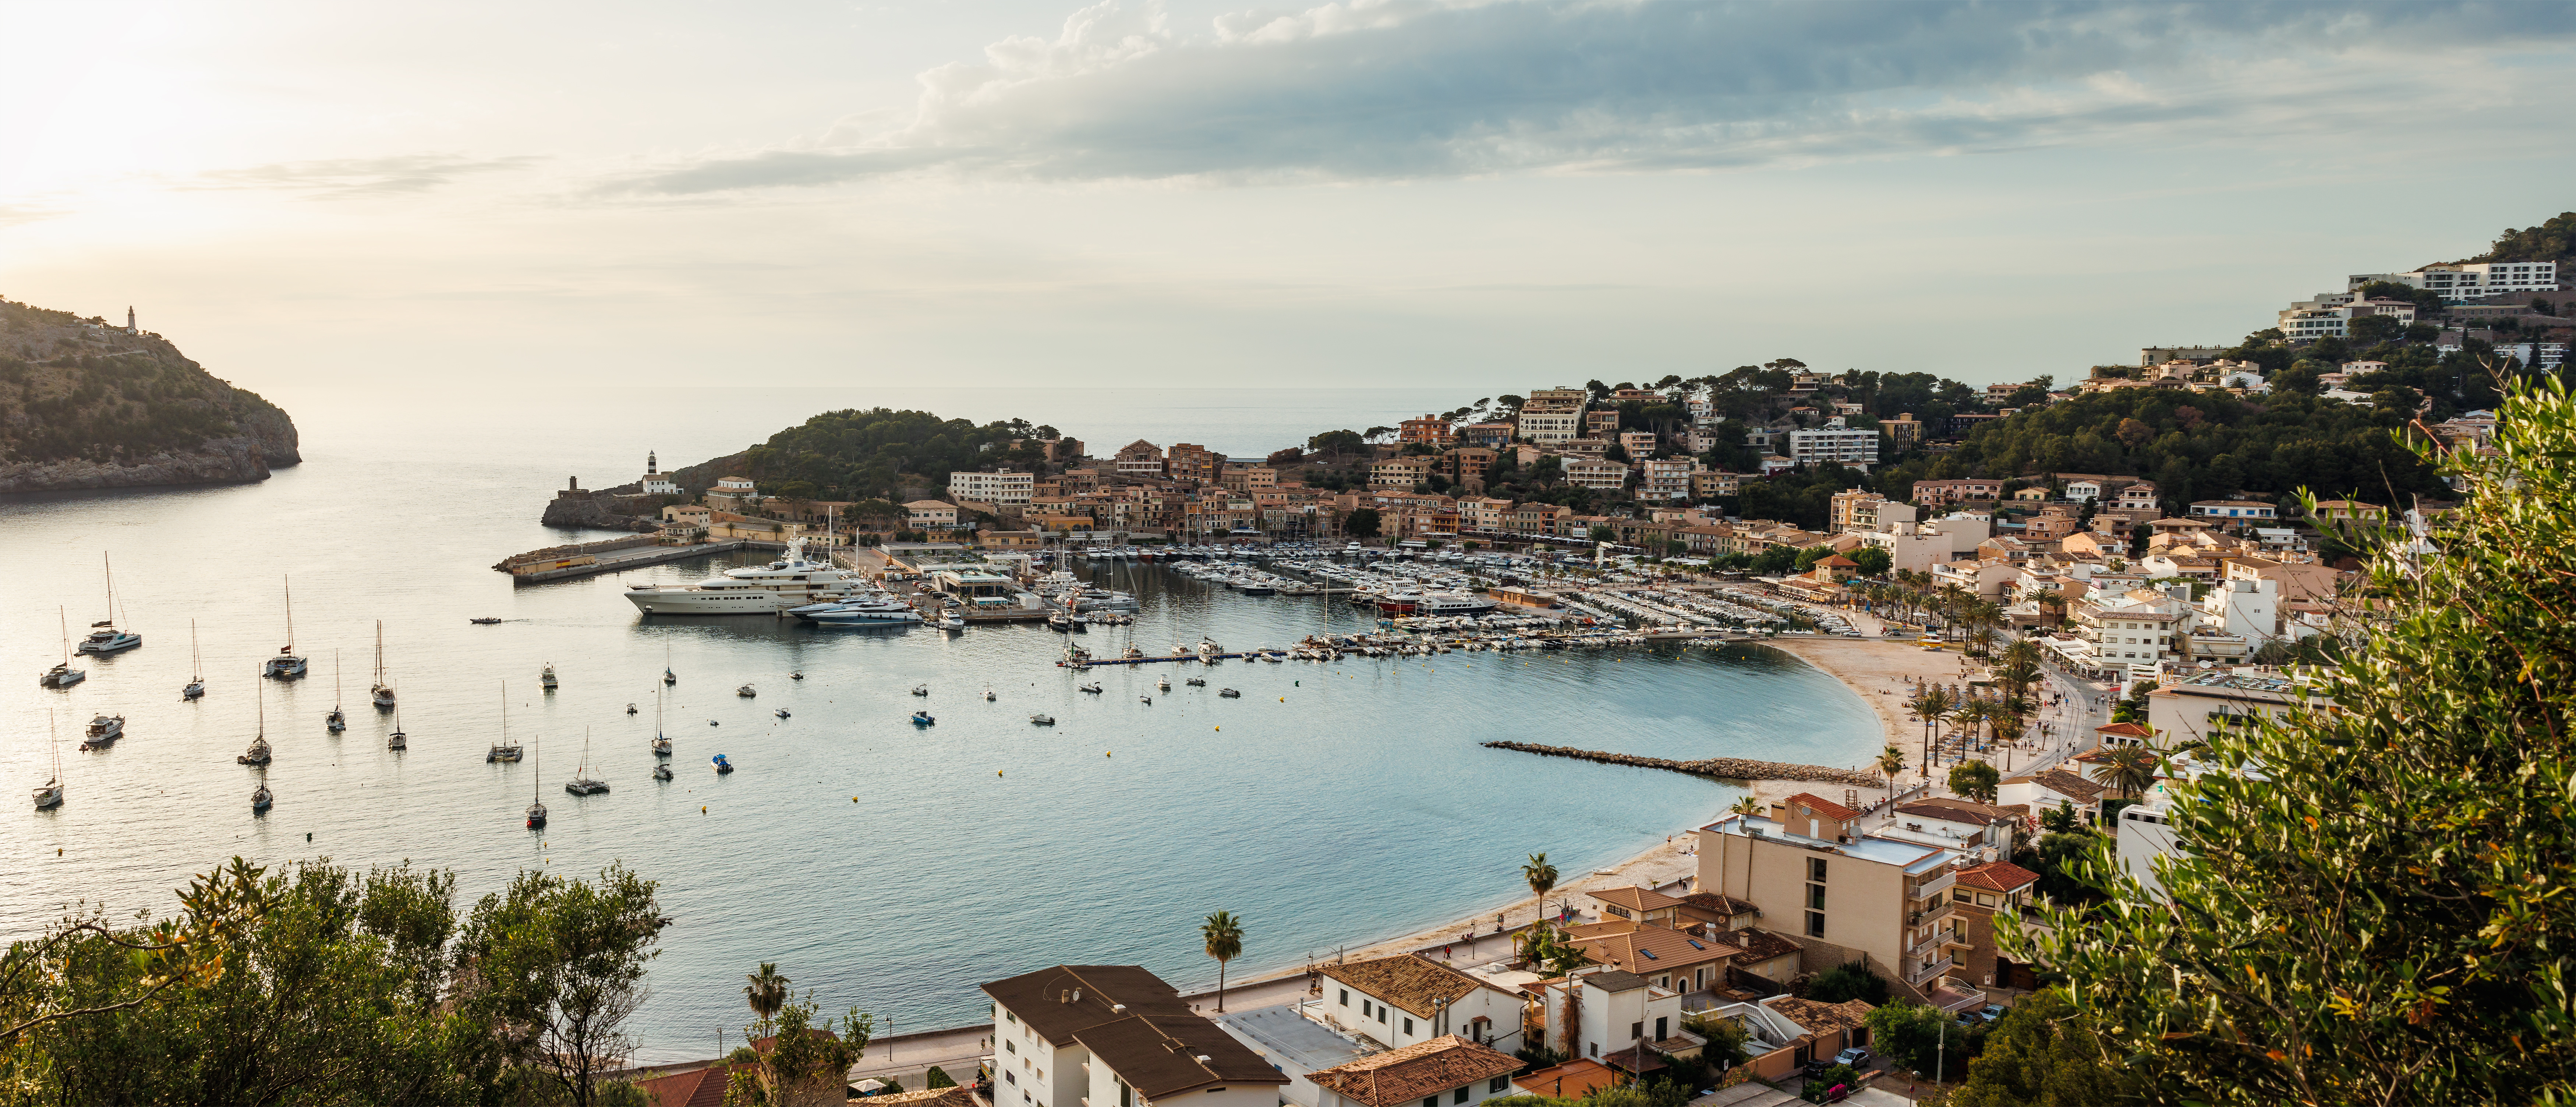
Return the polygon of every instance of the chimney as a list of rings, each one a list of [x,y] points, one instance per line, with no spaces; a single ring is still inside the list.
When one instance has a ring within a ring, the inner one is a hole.
[[[1122,1003],[1113,1003],[1111,1007],[1112,1013],[1122,1013],[1126,1010],[1126,1006]]]
[[[1072,990],[1071,998],[1072,1002],[1079,1003],[1082,997],[1082,990],[1078,987]]]
[[[1059,1003],[1070,1003],[1070,992],[1067,990],[1059,990]]]

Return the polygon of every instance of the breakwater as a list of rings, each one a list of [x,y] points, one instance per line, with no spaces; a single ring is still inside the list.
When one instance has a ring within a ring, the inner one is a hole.
[[[1765,779],[1817,781],[1859,787],[1879,787],[1885,782],[1877,775],[1843,768],[1723,757],[1685,761],[1510,741],[1490,741],[1482,743],[1486,747],[1627,766],[1663,769],[1683,773],[1727,779],[1754,780]]]

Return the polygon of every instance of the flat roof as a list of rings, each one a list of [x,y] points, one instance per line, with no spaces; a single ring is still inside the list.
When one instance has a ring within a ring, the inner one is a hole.
[[[1252,1050],[1280,1066],[1291,1075],[1301,1077],[1317,1070],[1338,1066],[1366,1055],[1362,1048],[1313,1021],[1298,1015],[1291,1004],[1217,1014],[1212,1020]]]

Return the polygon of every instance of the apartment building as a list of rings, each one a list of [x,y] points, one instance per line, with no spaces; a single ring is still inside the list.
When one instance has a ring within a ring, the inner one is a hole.
[[[1488,497],[1475,497],[1458,501],[1458,510],[1461,527],[1470,530],[1500,532],[1508,530],[1507,514],[1511,511],[1513,501]]]
[[[2240,525],[2253,525],[2259,522],[2270,522],[2277,519],[2276,505],[2257,501],[2227,500],[2193,501],[2188,508],[2189,516]]]
[[[1402,444],[1447,445],[1452,433],[1450,420],[1435,415],[1425,414],[1419,417],[1402,420],[1399,426],[1398,442]]]
[[[1372,465],[1369,483],[1372,488],[1411,489],[1426,482],[1435,466],[1435,459],[1423,456],[1401,456],[1376,462]]]
[[[1509,1050],[1519,1048],[1525,998],[1415,953],[1317,966],[1324,981],[1322,1016],[1328,1026],[1365,1037],[1386,1048],[1401,1048],[1456,1035],[1479,1045]]]
[[[1615,491],[1624,488],[1631,471],[1628,466],[1606,461],[1585,459],[1566,461],[1563,469],[1566,481],[1578,486],[1592,489]]]
[[[1788,457],[1794,462],[1802,464],[1834,462],[1850,466],[1869,466],[1878,463],[1880,436],[1875,430],[1825,429],[1791,431],[1788,435]]]
[[[2176,586],[2179,597],[2143,587],[2091,597],[2070,607],[2071,635],[2044,642],[2043,648],[2054,648],[2069,666],[2081,672],[2101,671],[2122,680],[2152,677],[2163,664],[2181,660],[2182,636],[2189,632],[2194,611],[2188,600],[2188,586]]]
[[[1618,433],[1620,414],[1616,409],[1597,409],[1585,412],[1583,424],[1585,436],[1607,440]]]
[[[1829,502],[1828,532],[1845,533],[1882,530],[1894,525],[1911,524],[1916,521],[1917,511],[1912,505],[1889,500],[1881,494],[1860,489],[1833,494]]]
[[[1528,442],[1543,446],[1556,445],[1582,436],[1583,420],[1581,411],[1558,411],[1536,412],[1525,408],[1517,420],[1519,437]]]
[[[934,500],[912,501],[904,505],[910,530],[951,530],[957,527],[959,519],[958,508],[953,504]]]
[[[2401,324],[2412,324],[2417,310],[2412,302],[2385,298],[2356,302],[2324,303],[2328,296],[2315,300],[2296,303],[2276,313],[2276,325],[2286,338],[2295,340],[2328,337],[2349,337],[2353,320],[2375,316],[2393,318]]]
[[[1513,534],[1527,536],[1549,535],[1556,533],[1556,520],[1573,516],[1572,510],[1565,506],[1531,502],[1517,505],[1509,509],[1505,515],[1506,528]]]
[[[1160,478],[1166,475],[1164,452],[1149,442],[1138,440],[1118,450],[1114,458],[1114,473],[1123,478],[1149,477]]]
[[[1959,953],[1956,974],[1985,988],[2007,983],[2005,959],[2000,956],[1996,940],[1997,916],[2016,915],[2034,898],[2039,875],[2002,859],[1959,869],[1949,895],[1965,941]]]
[[[1892,419],[1881,419],[1879,425],[1880,432],[1886,435],[1894,452],[1901,454],[1919,445],[1925,438],[1923,423],[1914,419],[1909,412]]]
[[[1152,1107],[1156,1101],[1189,1093],[1187,1102],[1205,1107],[1276,1107],[1277,1089],[1290,1079],[1213,1023],[1193,1012],[1175,989],[1138,965],[1062,965],[981,985],[992,1002],[995,1082],[992,1096],[995,1107]]]
[[[1578,388],[1535,389],[1528,395],[1521,409],[1522,414],[1533,412],[1579,412],[1588,405],[1590,395],[1588,391]]]
[[[1622,431],[1616,433],[1615,439],[1617,443],[1633,462],[1646,459],[1656,452],[1658,445],[1657,436],[1651,431]]]
[[[1736,496],[1739,492],[1742,475],[1723,470],[1695,470],[1690,473],[1692,496],[1700,499]]]
[[[1177,443],[1165,455],[1165,471],[1170,478],[1179,481],[1202,484],[1216,482],[1227,460],[1223,455],[1196,444]]]
[[[2487,262],[2434,265],[2410,272],[2349,275],[2348,290],[2357,294],[2365,284],[2385,282],[2438,292],[2446,303],[2462,303],[2490,297],[2559,290],[2559,276],[2555,262]]]
[[[1488,448],[1498,448],[1506,444],[1514,437],[1515,427],[1513,421],[1504,420],[1467,424],[1457,429],[1458,437],[1464,445]]]
[[[1805,792],[1772,802],[1766,816],[1730,815],[1699,830],[1698,888],[1756,904],[1766,919],[1794,925],[1801,940],[1840,948],[1847,959],[1863,953],[1919,988],[1952,969],[1964,941],[1947,894],[1954,882],[1953,871],[1967,856],[1960,851],[1861,832],[1859,812]]]
[[[2332,710],[2335,701],[2320,692],[2314,680],[2277,672],[2241,669],[2208,673],[2162,684],[2148,693],[2148,725],[2160,747],[2170,749],[2233,730],[2252,728],[2267,719],[2282,719],[2301,706],[2317,710]]]
[[[2002,480],[1981,479],[1928,480],[1914,482],[1911,495],[1912,502],[1926,507],[1952,505],[1974,502],[1990,502],[2000,499],[2003,494]]]
[[[1034,478],[1031,473],[1006,471],[989,473],[959,471],[950,473],[949,495],[960,500],[994,504],[1007,508],[1023,508],[1032,501]]]
[[[1691,474],[1695,464],[1688,458],[1650,459],[1638,463],[1639,485],[1637,496],[1640,500],[1674,501],[1690,499],[1692,492]]]

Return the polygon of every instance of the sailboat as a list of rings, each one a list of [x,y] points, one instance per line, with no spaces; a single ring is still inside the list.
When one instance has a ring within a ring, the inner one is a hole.
[[[265,768],[263,769],[261,781],[251,796],[251,806],[255,814],[267,812],[273,805],[273,794],[267,785]]]
[[[103,655],[138,647],[143,643],[139,634],[116,628],[118,609],[113,587],[112,568],[107,561],[108,554],[102,553],[103,567],[106,571],[106,593],[109,618],[92,623],[92,629],[78,648],[80,654]]]
[[[53,772],[51,777],[44,785],[32,789],[34,805],[37,810],[45,810],[60,805],[64,798],[64,785],[59,754],[59,740],[53,713],[49,711],[49,743],[51,751]]]
[[[347,727],[345,713],[341,705],[341,665],[335,648],[334,655],[334,679],[335,693],[334,706],[326,716],[326,728],[330,733],[337,734],[343,732]]]
[[[285,586],[285,609],[288,643],[281,647],[278,655],[266,660],[262,673],[269,678],[282,680],[299,678],[305,675],[307,670],[307,660],[294,653],[291,605],[291,582]]]
[[[407,749],[407,735],[401,727],[398,706],[394,713],[394,728],[387,737],[388,749],[392,751],[402,751]]]
[[[205,690],[202,674],[202,667],[195,622],[191,619],[192,680],[183,688],[183,699],[192,700],[203,697]]]
[[[253,742],[244,754],[237,756],[237,763],[265,768],[272,761],[272,751],[264,736],[264,695],[254,693],[258,710],[258,728]],[[265,809],[265,802],[255,800],[255,809]],[[261,792],[266,792],[264,783]]]
[[[590,776],[587,770],[587,755],[589,747],[589,733],[586,728],[583,760],[577,768],[576,773],[565,785],[565,792],[577,796],[583,796],[608,792],[610,788],[605,782]]]
[[[663,731],[663,703],[657,690],[656,697],[656,735],[651,745],[652,751],[657,758],[666,758],[672,755],[672,744]]]
[[[522,751],[520,746],[509,739],[507,732],[507,703],[506,682],[503,682],[502,691],[501,738],[491,746],[487,754],[487,763],[507,762],[514,763],[522,759]]]
[[[70,666],[71,651],[67,625],[67,615],[62,607],[58,607],[58,620],[62,625],[63,660],[40,677],[40,686],[58,689],[67,688],[86,679],[86,671],[73,669]]]
[[[391,710],[396,704],[396,693],[387,680],[384,658],[382,625],[379,619],[376,623],[375,675],[370,694],[373,705],[380,711]]]
[[[532,778],[532,802],[525,810],[526,826],[531,829],[541,829],[546,825],[548,814],[547,809],[541,801],[541,741],[536,744]]]
[[[676,684],[676,676],[670,665],[670,647],[666,644],[666,666],[662,681],[665,686],[670,686]]]

